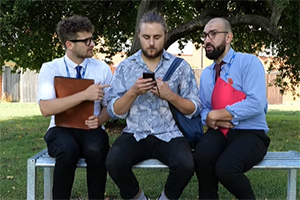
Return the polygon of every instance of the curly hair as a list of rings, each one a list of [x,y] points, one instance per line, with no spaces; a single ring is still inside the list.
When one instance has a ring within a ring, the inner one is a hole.
[[[78,37],[77,33],[80,32],[87,32],[94,33],[94,27],[90,20],[86,17],[76,15],[74,16],[65,18],[60,21],[57,25],[57,33],[63,45],[65,46],[65,42],[69,40],[75,39]]]

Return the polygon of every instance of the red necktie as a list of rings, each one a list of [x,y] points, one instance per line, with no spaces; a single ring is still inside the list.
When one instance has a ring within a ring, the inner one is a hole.
[[[215,82],[217,79],[220,75],[221,67],[225,62],[221,61],[221,63],[219,64],[215,64],[215,69],[216,71]]]

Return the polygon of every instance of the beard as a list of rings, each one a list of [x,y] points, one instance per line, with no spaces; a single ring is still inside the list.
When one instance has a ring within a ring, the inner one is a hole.
[[[220,57],[224,52],[226,47],[225,40],[217,47],[216,47],[211,44],[207,44],[206,46],[210,46],[214,49],[211,51],[209,51],[205,49],[206,51],[206,57],[212,60],[214,60]]]
[[[161,56],[163,52],[163,47],[162,49],[158,49],[158,50],[154,48],[150,48],[144,49],[146,48],[141,48],[143,54],[146,58],[150,59],[154,59]],[[156,50],[153,54],[149,54],[147,51],[147,49],[150,50],[148,49]]]
[[[93,52],[93,48],[89,48],[84,51],[82,50],[78,50],[78,49],[74,51],[74,56],[75,56],[80,59],[90,58],[93,57],[94,53]]]

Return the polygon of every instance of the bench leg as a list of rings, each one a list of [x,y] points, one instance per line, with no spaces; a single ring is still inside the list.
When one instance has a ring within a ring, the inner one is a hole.
[[[291,169],[289,170],[288,171],[288,175],[287,192],[287,200],[296,200],[296,186],[297,170],[295,169]]]
[[[27,200],[35,200],[36,198],[36,174],[35,159],[28,159],[27,162]]]
[[[53,199],[52,194],[52,187],[53,179],[52,175],[53,169],[49,167],[45,167],[44,170],[44,199],[47,200],[51,200]]]

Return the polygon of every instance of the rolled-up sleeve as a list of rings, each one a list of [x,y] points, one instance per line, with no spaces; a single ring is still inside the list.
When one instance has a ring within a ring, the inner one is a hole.
[[[184,98],[190,100],[195,105],[195,109],[194,112],[189,115],[184,115],[188,118],[191,118],[195,116],[200,115],[199,114],[201,110],[201,105],[198,93],[198,88],[194,73],[192,69],[188,63],[184,60],[183,60],[179,69],[174,72],[174,76],[171,77],[175,79],[175,80],[169,81],[169,85],[172,90],[176,93],[176,88],[180,88],[179,95]],[[176,80],[177,77],[180,81],[179,85],[176,84],[178,84]]]
[[[264,110],[266,106],[266,91],[265,74],[264,69],[261,63],[257,57],[251,55],[251,59],[247,59],[250,61],[246,65],[243,72],[242,85],[242,90],[246,95],[246,99],[231,105],[226,106],[226,110],[233,116],[232,123],[236,126],[240,121],[249,119],[261,114]]]
[[[208,67],[203,70],[200,80],[200,88],[199,93],[201,105],[202,105],[201,110],[201,116],[202,124],[206,126],[206,122],[207,114],[212,110],[211,105],[211,94],[214,86],[211,80],[211,71],[210,67]]]
[[[122,115],[117,115],[114,110],[114,105],[115,101],[124,95],[127,91],[123,73],[123,67],[122,62],[117,68],[115,72],[109,92],[108,99],[107,98],[108,104],[107,109],[108,113],[112,119],[124,119],[127,117],[128,113],[128,112]]]

